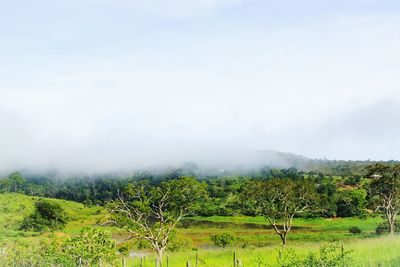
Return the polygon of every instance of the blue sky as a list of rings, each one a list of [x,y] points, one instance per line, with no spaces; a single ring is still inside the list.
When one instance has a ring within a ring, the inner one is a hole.
[[[239,0],[155,0],[97,0],[42,1],[0,0],[0,122],[4,129],[0,134],[0,144],[3,148],[0,170],[28,166],[96,169],[99,164],[106,169],[126,168],[161,162],[173,163],[178,161],[204,159],[214,150],[251,150],[270,149],[297,153],[312,157],[323,157],[343,159],[399,159],[400,135],[399,117],[400,85],[400,3],[396,1],[374,0],[279,1]]]

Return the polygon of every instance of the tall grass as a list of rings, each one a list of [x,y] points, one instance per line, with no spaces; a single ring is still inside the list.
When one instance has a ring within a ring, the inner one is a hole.
[[[284,249],[279,246],[260,248],[249,248],[245,249],[241,248],[213,249],[201,249],[197,251],[189,250],[184,252],[170,253],[168,255],[169,267],[185,266],[186,262],[190,262],[190,266],[195,266],[196,258],[196,252],[198,255],[198,267],[204,266],[211,267],[233,267],[233,252],[235,251],[238,259],[247,267],[270,266],[278,266],[278,261],[281,250],[286,251],[291,250],[300,257],[306,257],[308,253],[318,251],[322,243],[308,243],[304,242],[291,245]],[[360,240],[351,241],[343,243],[345,250],[351,250],[349,266],[362,267],[386,266],[390,267],[400,266],[400,237],[395,237],[371,238]],[[150,255],[146,257],[143,266],[148,267],[154,266],[154,258]],[[140,266],[140,258],[128,259],[129,266]],[[166,256],[164,259],[164,266],[166,266]]]

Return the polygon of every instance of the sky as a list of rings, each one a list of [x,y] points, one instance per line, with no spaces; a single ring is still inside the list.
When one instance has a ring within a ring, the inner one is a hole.
[[[0,171],[22,168],[47,168],[71,170],[102,171],[136,168],[161,164],[178,164],[184,161],[216,162],[222,159],[233,162],[246,160],[242,155],[247,151],[273,150],[300,154],[312,158],[378,160],[400,159],[400,2],[396,0],[150,0],[0,0]]]

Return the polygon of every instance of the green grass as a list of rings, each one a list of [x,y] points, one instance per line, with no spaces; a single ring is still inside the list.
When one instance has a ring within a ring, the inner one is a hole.
[[[350,259],[349,266],[358,266],[362,267],[373,266],[400,266],[400,237],[385,237],[381,238],[372,238],[360,240],[356,240],[348,241],[344,243],[345,250],[351,250]],[[235,251],[238,259],[242,261],[244,266],[258,266],[258,262],[263,263],[259,266],[272,266],[277,263],[279,255],[279,250],[283,249],[279,246],[259,248],[249,248],[245,249],[241,248],[213,249],[202,249],[198,250],[199,266],[216,267],[232,267],[233,252]],[[171,253],[167,254],[169,262],[169,266],[185,266],[185,262],[190,262],[191,266],[195,266],[196,252],[189,250],[184,252]],[[305,257],[308,253],[318,250],[321,244],[315,243],[290,244],[285,250],[292,250],[300,257]],[[145,267],[150,267],[154,266],[154,256],[148,255],[145,261]],[[129,266],[139,266],[140,258],[128,260]],[[163,261],[166,263],[166,256]]]

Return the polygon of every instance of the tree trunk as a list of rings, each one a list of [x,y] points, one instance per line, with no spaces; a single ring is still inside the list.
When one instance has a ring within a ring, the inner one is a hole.
[[[389,222],[389,231],[391,236],[393,236],[395,231],[394,226],[392,222]]]
[[[282,244],[285,248],[287,241],[287,234],[285,233],[281,234],[280,235],[282,242]]]
[[[388,218],[389,226],[389,232],[391,236],[393,236],[395,232],[395,222],[394,218]]]
[[[163,253],[163,249],[158,249],[157,252],[156,266],[158,267],[162,267],[162,261]]]
[[[386,213],[386,215],[387,219],[389,228],[389,232],[391,236],[393,236],[395,232],[395,216],[394,214],[389,212],[388,210]]]
[[[287,241],[287,237],[286,234],[285,234],[282,241],[283,242],[283,246],[286,246]]]

